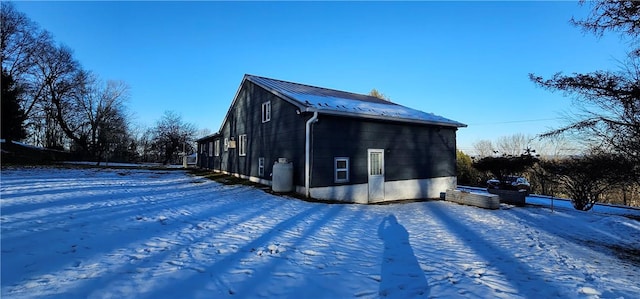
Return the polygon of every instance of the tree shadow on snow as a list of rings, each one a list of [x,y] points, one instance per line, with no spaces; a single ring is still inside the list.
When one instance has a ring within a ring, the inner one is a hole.
[[[107,184],[102,193],[97,187],[94,194],[74,196],[72,200],[64,199],[49,203],[49,209],[54,211],[60,208],[62,212],[43,215],[46,221],[41,227],[16,229],[23,226],[32,225],[32,218],[10,222],[12,231],[2,230],[3,253],[0,272],[2,276],[2,286],[13,286],[17,288],[27,281],[54,276],[63,277],[67,273],[87,271],[85,267],[100,263],[109,268],[98,275],[91,274],[91,279],[69,280],[55,280],[65,284],[66,292],[76,297],[84,297],[110,284],[118,282],[123,273],[130,273],[137,267],[152,267],[156,261],[163,261],[192,244],[169,239],[179,233],[188,236],[196,243],[202,232],[201,224],[208,223],[212,216],[244,209],[248,219],[276,208],[278,203],[274,201],[255,208],[249,208],[248,202],[232,201],[208,202],[213,197],[206,197],[214,190],[218,197],[235,196],[251,190],[242,188],[203,188],[197,187],[179,188],[181,184],[169,182],[166,187],[151,187],[144,189],[136,185],[115,186]],[[23,251],[30,255],[29,264],[23,266],[24,258],[5,259],[7,253],[17,254]],[[32,255],[31,250],[37,247],[34,239],[47,246],[48,250],[37,250]],[[147,244],[163,241],[170,240],[162,249]],[[246,219],[240,218],[219,229],[223,230]],[[75,200],[86,203],[86,207],[79,208],[72,206]],[[101,258],[122,255],[122,261]],[[126,250],[132,245],[143,251]],[[193,211],[186,214],[179,213],[182,209]],[[135,257],[141,252],[145,253],[143,258]],[[158,216],[169,216],[160,221]],[[16,267],[25,268],[16,271]]]
[[[483,260],[488,262],[488,267],[496,270],[500,277],[498,278],[484,277],[479,278],[489,285],[491,285],[495,292],[505,294],[509,296],[514,295],[523,295],[527,297],[532,294],[536,294],[536,297],[546,297],[559,296],[564,290],[554,282],[543,276],[544,274],[518,258],[510,251],[502,248],[479,235],[472,226],[465,224],[463,220],[456,218],[460,216],[451,212],[445,206],[439,205],[430,205],[429,207],[434,217],[438,219],[447,226],[448,230],[473,251]],[[497,280],[504,279],[504,285],[500,285]]]
[[[409,241],[409,234],[405,227],[399,223],[394,215],[390,214],[382,220],[378,228],[378,237],[384,241],[384,248],[383,257],[381,265],[381,279],[379,289],[379,293],[380,297],[391,296],[401,298],[428,297],[430,291],[427,279],[426,279]]]
[[[624,231],[618,231],[613,227],[608,227],[596,224],[590,225],[584,225],[582,221],[573,221],[573,218],[586,217],[591,217],[593,216],[581,211],[560,212],[552,213],[544,213],[538,212],[544,210],[532,210],[535,208],[526,208],[524,209],[513,209],[513,214],[509,214],[527,227],[533,227],[537,230],[542,230],[550,235],[560,237],[571,245],[590,249],[610,256],[613,254],[622,261],[637,265],[640,265],[640,248],[640,244],[628,238]],[[542,224],[552,222],[558,222],[561,221],[562,225],[551,226]],[[536,211],[535,215],[532,211]]]

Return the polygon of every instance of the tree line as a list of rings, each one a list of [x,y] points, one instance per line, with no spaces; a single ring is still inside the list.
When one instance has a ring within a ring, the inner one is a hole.
[[[461,151],[457,151],[457,168],[458,184],[472,186],[487,187],[487,180],[495,178],[502,180],[507,174],[525,177],[531,184],[531,191],[536,194],[565,198],[570,198],[575,208],[581,210],[589,210],[597,203],[606,203],[633,206],[640,206],[640,184],[634,174],[634,164],[626,158],[614,153],[591,149],[587,151],[576,151],[575,144],[571,146],[571,142],[557,137],[552,141],[544,139],[524,137],[521,133],[511,136],[499,138],[497,142],[484,140],[475,142],[476,154],[471,156]],[[537,146],[543,150],[536,150],[531,146]],[[558,148],[559,143],[566,145]]]
[[[478,159],[502,157],[503,162],[510,163],[519,156],[543,154],[532,165],[521,172],[533,182],[534,192],[551,195],[564,194],[586,202],[577,206],[584,210],[597,201],[614,201],[613,197],[621,198],[621,202],[637,202],[640,179],[640,49],[638,37],[640,33],[640,2],[603,0],[580,3],[591,6],[591,13],[583,20],[570,20],[587,33],[603,36],[607,31],[617,33],[629,46],[627,57],[621,60],[619,69],[567,74],[559,72],[549,78],[528,74],[532,83],[551,92],[560,92],[572,98],[574,105],[565,125],[532,138],[523,136],[499,140],[494,144],[483,140],[475,146],[477,161],[459,151],[459,182],[482,185],[489,173],[478,169]],[[98,75],[83,68],[69,47],[56,42],[51,34],[33,22],[7,1],[1,3],[2,116],[1,139],[21,141],[46,148],[67,150],[76,154],[79,159],[91,159],[98,162],[109,157],[116,161],[173,163],[183,149],[190,153],[194,151],[193,140],[198,130],[174,112],[166,112],[153,128],[135,129],[126,108],[130,89],[126,82],[100,79]],[[388,100],[390,98],[373,89],[370,94]],[[534,140],[547,140],[539,144],[529,144]],[[571,153],[564,152],[567,146],[572,147]],[[573,145],[578,143],[583,150],[579,151]]]
[[[31,20],[10,2],[2,1],[1,8],[2,116],[1,137],[5,142],[20,141],[49,149],[71,151],[77,159],[92,160],[98,163],[107,159],[128,162],[174,162],[178,157],[177,153],[185,150],[190,154],[194,149],[193,142],[196,135],[195,126],[182,120],[181,116],[171,111],[165,113],[154,127],[145,129],[134,128],[126,105],[130,98],[130,86],[123,81],[101,79],[97,74],[83,68],[80,62],[74,57],[72,49],[61,43],[56,42],[52,34]]]
[[[529,73],[529,79],[539,87],[571,97],[573,101],[573,111],[568,115],[566,124],[534,138],[505,138],[497,142],[497,148],[489,141],[482,141],[475,145],[476,160],[458,151],[459,182],[480,185],[489,175],[498,176],[507,171],[526,176],[532,181],[534,192],[547,195],[570,197],[576,209],[590,210],[596,202],[609,202],[640,206],[640,39],[640,2],[631,1],[603,0],[591,2],[580,1],[581,5],[590,5],[590,14],[583,20],[570,19],[571,23],[589,33],[600,37],[609,32],[617,33],[629,46],[627,57],[619,61],[621,67],[617,70],[598,70],[588,73],[575,73],[568,75],[558,72],[549,79]],[[534,154],[529,142],[539,138],[548,141],[556,141],[555,150],[565,147],[569,138],[585,150],[561,154],[545,155]],[[523,161],[528,161],[523,168],[514,167],[522,165]]]
[[[620,168],[616,171],[636,184],[640,183],[640,38],[640,1],[624,1],[605,0],[593,2],[580,1],[582,5],[591,5],[591,13],[583,20],[570,20],[585,32],[601,37],[607,32],[617,33],[628,46],[627,56],[619,61],[619,70],[598,70],[588,73],[575,73],[568,75],[558,72],[549,79],[529,73],[530,80],[539,87],[555,92],[561,92],[573,99],[573,110],[565,125],[542,134],[542,138],[563,135],[573,136],[587,148],[583,158],[590,158],[593,163],[604,156],[628,166]]]

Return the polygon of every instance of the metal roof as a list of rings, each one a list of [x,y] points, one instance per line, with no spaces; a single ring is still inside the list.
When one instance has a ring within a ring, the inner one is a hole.
[[[200,138],[195,140],[197,141],[195,142],[199,142],[214,138],[220,135],[220,133],[214,133]]]
[[[254,83],[279,96],[297,106],[302,111],[323,113],[327,114],[397,121],[428,124],[455,127],[467,127],[465,124],[436,115],[432,113],[428,113],[410,108],[388,101],[371,96],[330,89],[251,75],[245,75],[245,79]]]

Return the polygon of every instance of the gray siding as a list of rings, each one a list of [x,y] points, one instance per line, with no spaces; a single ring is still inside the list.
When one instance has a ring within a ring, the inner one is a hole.
[[[385,149],[385,181],[395,181],[456,176],[456,128],[372,120],[348,117],[330,116],[320,114],[318,123],[313,124],[312,144],[311,187],[318,187],[367,183],[367,149]],[[310,113],[298,113],[296,106],[245,79],[218,134],[210,140],[220,139],[220,157],[207,157],[200,166],[270,180],[274,161],[280,158],[286,158],[294,163],[294,185],[304,186],[305,138],[305,123],[311,117]],[[334,157],[349,157],[349,183],[334,183]],[[262,124],[262,103],[271,101],[271,121]],[[247,135],[247,156],[239,156],[239,137],[242,133]],[[223,150],[225,138],[236,140],[236,148],[231,148],[227,151]],[[258,157],[265,157],[264,176],[259,176]]]
[[[286,158],[294,163],[294,185],[304,185],[304,156],[305,122],[310,116],[296,113],[297,108],[290,103],[276,96],[251,82],[245,80],[233,105],[228,112],[226,120],[221,129],[221,147],[223,147],[223,139],[233,137],[236,141],[236,148],[225,151],[221,148],[221,170],[255,177],[259,177],[258,172],[258,157],[265,157],[264,179],[271,180],[270,176],[274,162],[279,158]],[[247,156],[239,156],[238,150],[239,142],[238,135],[247,134]],[[269,122],[262,123],[262,103],[271,101],[271,118]]]
[[[321,115],[313,130],[313,171],[311,183],[311,187],[342,185],[334,183],[334,157],[350,157],[350,182],[341,184],[355,184],[367,182],[367,149],[385,149],[385,181],[393,181],[413,179],[422,179],[455,176],[456,129],[452,128],[423,125],[415,125],[330,116]]]
[[[214,169],[216,160],[219,160],[219,157],[214,157],[213,155],[209,155],[209,150],[216,137],[209,137],[198,140],[198,158],[197,163],[198,167],[203,168],[210,169]]]

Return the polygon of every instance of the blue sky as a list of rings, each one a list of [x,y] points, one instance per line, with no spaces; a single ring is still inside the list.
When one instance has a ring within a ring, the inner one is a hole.
[[[458,148],[469,151],[475,141],[520,133],[537,134],[564,123],[560,116],[570,108],[571,99],[538,88],[528,80],[528,72],[549,77],[557,72],[571,73],[618,68],[618,59],[623,59],[628,45],[614,35],[597,38],[570,24],[571,17],[581,18],[589,12],[590,5],[580,6],[577,2],[200,2],[15,2],[16,7],[53,34],[56,40],[71,47],[81,64],[104,79],[125,80],[132,88],[128,105],[138,125],[153,126],[166,110],[174,110],[199,128],[217,131],[245,73],[364,94],[376,88],[397,103],[416,109],[437,114],[470,125],[458,131]]]

